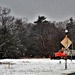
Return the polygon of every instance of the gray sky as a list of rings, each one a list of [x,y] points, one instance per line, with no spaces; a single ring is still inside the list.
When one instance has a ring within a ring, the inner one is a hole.
[[[29,21],[33,21],[36,20],[38,15],[45,15],[43,16],[47,17],[48,20],[55,21],[53,20],[58,21],[63,21],[70,18],[71,17],[75,18],[75,0],[0,0],[0,6],[5,7],[7,7],[11,9],[11,14],[16,17],[24,17],[28,18]]]

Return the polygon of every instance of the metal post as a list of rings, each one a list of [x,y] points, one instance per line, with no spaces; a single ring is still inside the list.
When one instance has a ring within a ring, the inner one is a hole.
[[[71,62],[72,60],[72,53],[73,47],[73,43],[72,41],[72,45],[71,56]]]
[[[65,71],[67,68],[67,55],[65,58]]]

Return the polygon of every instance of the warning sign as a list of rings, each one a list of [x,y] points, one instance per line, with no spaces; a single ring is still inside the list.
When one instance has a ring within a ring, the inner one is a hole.
[[[72,43],[72,42],[67,36],[66,34],[66,36],[61,42],[62,45],[66,48],[68,48]]]

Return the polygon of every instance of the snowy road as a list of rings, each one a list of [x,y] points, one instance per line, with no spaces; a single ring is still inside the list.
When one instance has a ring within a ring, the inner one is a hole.
[[[68,64],[67,63],[68,68],[69,69],[65,70],[65,61],[63,60],[57,60],[43,59],[2,59],[4,60],[0,60],[0,75],[63,75],[73,72],[75,72],[75,60],[71,61],[72,60],[67,60]]]

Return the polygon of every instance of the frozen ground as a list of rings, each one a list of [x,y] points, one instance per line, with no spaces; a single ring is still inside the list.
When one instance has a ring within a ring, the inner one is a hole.
[[[68,68],[69,69],[65,70],[65,61],[63,60],[57,60],[43,59],[3,59],[1,60],[0,61],[0,75],[65,75],[72,72],[75,72],[75,60],[70,61],[72,60],[67,60],[67,64],[68,62],[67,66]]]

